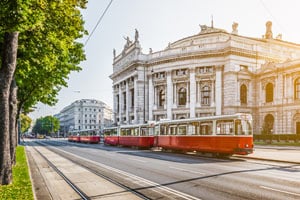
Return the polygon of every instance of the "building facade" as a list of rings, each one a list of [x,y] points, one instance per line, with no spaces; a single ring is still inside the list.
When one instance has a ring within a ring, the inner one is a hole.
[[[112,109],[108,105],[101,101],[92,99],[82,99],[74,102],[70,105],[64,108],[60,113],[56,115],[60,122],[60,133],[67,133],[70,131],[77,130],[100,129],[107,126],[111,126],[113,117],[112,114]]]
[[[190,118],[205,116],[228,114],[243,112],[252,114],[254,121],[254,130],[256,134],[265,132],[272,133],[300,133],[300,45],[282,40],[282,35],[273,38],[272,22],[266,22],[266,31],[262,38],[255,38],[238,35],[238,24],[234,23],[230,32],[210,26],[202,25],[199,33],[179,40],[168,45],[164,50],[155,52],[150,49],[148,54],[142,53],[137,30],[133,42],[127,36],[125,46],[121,53],[117,55],[114,49],[113,73],[110,77],[113,81],[113,88],[115,121],[119,124],[129,124],[142,123],[150,120]]]

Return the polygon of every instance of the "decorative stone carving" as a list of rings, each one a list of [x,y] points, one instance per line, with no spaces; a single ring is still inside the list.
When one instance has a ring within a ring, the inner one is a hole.
[[[117,50],[113,49],[113,58],[117,57],[116,56],[116,51]]]
[[[238,23],[234,22],[233,21],[232,28],[232,34],[236,34],[237,36],[238,32],[238,28],[237,30],[238,26]]]
[[[139,37],[139,33],[137,29],[135,29],[135,42],[138,42]]]
[[[266,24],[266,29],[265,38],[268,39],[273,39],[272,26],[272,22],[271,21],[267,21]]]

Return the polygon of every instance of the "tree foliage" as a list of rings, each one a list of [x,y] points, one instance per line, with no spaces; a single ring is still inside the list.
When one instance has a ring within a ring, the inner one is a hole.
[[[77,71],[81,70],[79,63],[85,59],[83,45],[76,40],[80,38],[86,33],[83,26],[84,24],[80,11],[86,6],[87,0],[0,0],[0,51],[1,55],[0,59],[1,63],[0,70],[0,138],[0,184],[9,184],[11,181],[11,165],[8,163],[15,153],[16,138],[15,127],[17,117],[22,109],[25,113],[29,111],[31,107],[40,102],[50,105],[55,104],[57,95],[60,89],[67,85],[68,74],[73,71]],[[9,91],[9,87],[15,93],[16,90],[14,82],[16,82],[18,87],[16,105],[9,101],[16,95]],[[18,111],[14,111],[16,106]]]
[[[20,115],[21,125],[21,133],[27,132],[30,127],[31,127],[32,119],[28,116],[24,114],[22,114]]]
[[[16,75],[17,84],[19,89],[18,94],[18,98],[20,105],[26,111],[38,102],[41,102],[50,105],[54,105],[59,91],[62,87],[67,86],[68,75],[73,71],[77,71],[81,70],[79,63],[85,59],[85,57],[82,44],[75,40],[82,37],[86,32],[84,28],[84,23],[79,8],[84,8],[87,0],[65,0],[63,4],[59,1],[49,0],[40,5],[39,9],[43,11],[43,22],[34,28],[25,30],[19,37],[18,64]]]
[[[42,117],[36,120],[36,122],[33,128],[33,132],[36,134],[49,135],[58,131],[60,127],[60,124],[58,119],[52,116],[45,116],[47,117]]]

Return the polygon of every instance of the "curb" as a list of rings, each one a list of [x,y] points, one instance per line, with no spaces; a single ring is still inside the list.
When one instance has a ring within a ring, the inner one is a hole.
[[[300,164],[300,162],[294,161],[281,160],[275,159],[264,158],[258,157],[248,157],[236,155],[232,157],[234,157],[243,158],[255,160],[260,160],[267,161],[278,162],[285,163],[296,164]]]

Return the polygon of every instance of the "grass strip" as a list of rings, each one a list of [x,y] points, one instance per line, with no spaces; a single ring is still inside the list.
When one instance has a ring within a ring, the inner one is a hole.
[[[32,186],[29,174],[29,171],[27,163],[25,151],[25,147],[23,146],[18,146],[16,149],[16,164],[13,168],[13,183],[9,185],[0,185],[0,200],[32,200],[34,199],[32,191]]]

